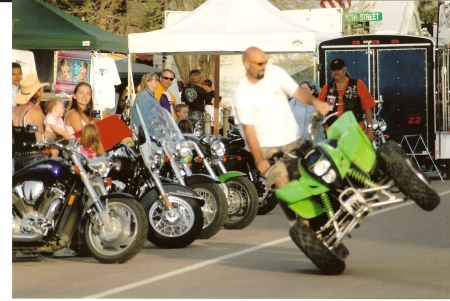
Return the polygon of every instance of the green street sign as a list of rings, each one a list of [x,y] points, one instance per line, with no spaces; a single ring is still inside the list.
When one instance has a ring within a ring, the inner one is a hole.
[[[349,13],[345,14],[345,21],[350,22],[356,22],[381,21],[382,19],[382,13],[380,12],[372,12],[368,13]]]

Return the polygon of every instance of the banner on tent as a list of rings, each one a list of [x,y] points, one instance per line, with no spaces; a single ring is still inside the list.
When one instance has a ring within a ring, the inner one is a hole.
[[[91,51],[65,50],[58,51],[55,51],[55,62],[54,66],[55,82],[55,94],[72,94],[76,85],[80,82],[89,82],[89,75],[91,55]]]

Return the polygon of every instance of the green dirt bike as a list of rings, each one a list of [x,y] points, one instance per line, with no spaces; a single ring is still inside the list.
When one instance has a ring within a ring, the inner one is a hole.
[[[330,126],[327,132],[327,139],[314,145],[314,141],[309,145],[303,144],[301,148],[287,154],[279,152],[269,159],[270,164],[276,164],[279,159],[286,155],[294,159],[288,165],[290,184],[275,190],[277,197],[299,216],[295,225],[290,228],[290,235],[294,242],[302,251],[324,274],[333,275],[341,274],[345,269],[345,258],[350,254],[341,241],[354,229],[375,209],[412,199],[423,210],[430,211],[436,208],[440,202],[440,197],[431,187],[425,175],[412,162],[403,150],[394,141],[388,141],[375,151],[365,133],[359,126],[352,112],[346,112]],[[310,129],[321,125],[318,119],[312,122]],[[403,195],[395,195],[399,190]],[[304,221],[309,222],[308,227]],[[326,122],[330,115],[322,123]]]

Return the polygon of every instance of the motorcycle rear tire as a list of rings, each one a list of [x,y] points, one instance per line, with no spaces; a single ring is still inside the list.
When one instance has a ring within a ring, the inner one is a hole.
[[[237,229],[242,229],[251,224],[257,215],[259,200],[256,188],[252,182],[242,175],[238,177],[230,178],[225,181],[229,191],[228,196],[228,215],[223,228],[234,230]]]
[[[114,223],[110,229],[117,229],[118,226],[122,229],[122,233],[118,234],[104,229],[99,229],[98,226],[91,223],[91,219],[87,218],[84,227],[84,237],[87,247],[94,258],[103,263],[125,263],[134,257],[142,248],[146,240],[148,226],[145,212],[140,204],[135,200],[116,198],[109,198],[108,202],[110,221]]]
[[[183,207],[181,211],[184,216],[178,220],[178,223],[172,222],[166,222],[164,218],[167,213],[166,206],[162,204],[163,200],[156,199],[144,204],[142,204],[147,215],[149,228],[147,238],[151,243],[161,248],[167,249],[178,248],[183,248],[189,245],[197,239],[202,231],[203,221],[203,214],[200,205],[194,200],[186,198],[172,197],[172,206]],[[174,234],[173,228],[177,231],[182,227],[186,227],[186,222],[189,223],[186,229],[185,228],[181,234]]]
[[[295,225],[291,227],[289,233],[293,241],[308,258],[326,275],[340,275],[345,269],[345,262],[336,254],[325,246],[322,241],[318,239],[314,231],[306,225],[297,221]]]
[[[440,196],[431,187],[427,177],[418,167],[414,165],[408,156],[398,144],[392,141],[388,141],[379,147],[376,152],[381,164],[381,169],[392,179],[403,194],[407,197],[412,200],[421,208],[426,211],[432,211],[440,204]]]
[[[228,204],[227,197],[223,191],[218,184],[212,183],[195,183],[190,185],[190,188],[194,189],[197,193],[205,198],[205,204],[202,208],[204,222],[202,231],[197,239],[207,239],[217,234],[223,227],[227,217],[228,208]]]

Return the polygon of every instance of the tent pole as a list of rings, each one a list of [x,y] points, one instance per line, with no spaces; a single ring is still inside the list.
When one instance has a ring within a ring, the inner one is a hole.
[[[214,58],[215,65],[214,72],[214,125],[214,135],[219,135],[219,104],[220,98],[219,94],[220,90],[220,55],[215,55]]]

